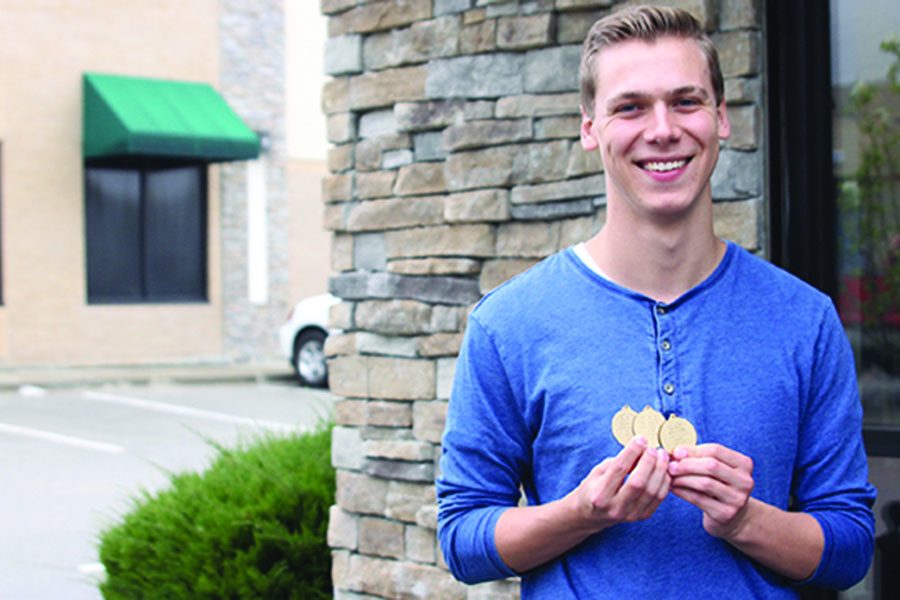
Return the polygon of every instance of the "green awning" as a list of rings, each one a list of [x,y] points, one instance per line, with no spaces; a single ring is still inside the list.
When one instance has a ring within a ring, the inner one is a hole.
[[[85,158],[130,155],[189,158],[213,162],[257,158],[260,150],[259,138],[228,105],[224,99],[208,84],[90,73],[84,75],[84,120],[83,149]]]

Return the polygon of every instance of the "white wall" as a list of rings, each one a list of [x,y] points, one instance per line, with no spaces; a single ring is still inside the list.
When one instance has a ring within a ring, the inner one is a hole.
[[[321,110],[321,91],[326,79],[323,66],[323,56],[326,37],[326,18],[319,13],[319,2],[311,0],[285,0],[286,41],[287,125],[287,152],[290,159],[325,161],[327,148],[325,118]]]
[[[286,142],[288,158],[288,182],[290,230],[290,287],[293,298],[298,299],[325,292],[331,268],[331,235],[323,228],[322,180],[327,174],[326,162],[327,150],[326,119],[321,109],[322,88],[327,79],[324,73],[324,48],[326,39],[327,21],[320,13],[318,0],[284,0],[286,31]]]

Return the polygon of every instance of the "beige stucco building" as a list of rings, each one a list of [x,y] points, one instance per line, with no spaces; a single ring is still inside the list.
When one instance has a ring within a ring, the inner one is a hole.
[[[300,297],[325,291],[329,257],[327,237],[321,227],[320,182],[325,160],[290,161],[286,144],[285,13],[282,0],[246,4],[227,0],[162,1],[147,3],[89,0],[83,2],[2,0],[0,8],[0,176],[2,305],[0,309],[0,365],[76,365],[150,363],[207,360],[266,360],[277,358],[275,331],[292,303]],[[86,160],[83,153],[83,79],[86,72],[210,84],[250,129],[260,133],[266,143],[259,159],[210,162],[199,156],[199,177],[205,180],[205,226],[198,238],[202,291],[189,301],[155,300],[152,294],[123,301],[99,301],[89,289],[86,208]]]

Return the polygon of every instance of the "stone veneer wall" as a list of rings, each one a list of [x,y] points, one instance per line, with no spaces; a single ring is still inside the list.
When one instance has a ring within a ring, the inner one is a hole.
[[[288,206],[286,176],[284,30],[284,0],[220,0],[220,90],[229,103],[251,128],[268,134],[270,147],[260,156],[265,166],[266,190],[266,231],[268,238],[268,301],[263,304],[252,303],[248,296],[248,246],[247,163],[243,161],[220,166],[222,270],[223,342],[225,357],[238,360],[281,359],[277,346],[276,333],[294,299],[290,298]]]
[[[329,535],[336,597],[517,598],[516,582],[499,582],[466,588],[449,577],[435,541],[436,513],[433,480],[438,468],[439,446],[455,364],[468,310],[485,292],[549,254],[592,235],[605,219],[604,181],[597,158],[580,149],[577,80],[580,44],[591,24],[618,3],[609,0],[319,0],[329,19],[325,70],[334,77],[326,84],[323,102],[328,121],[330,175],[324,185],[326,227],[333,232],[333,292],[344,300],[331,313],[332,324],[344,332],[328,339],[332,392],[343,397],[337,404],[332,461],[337,470],[337,502],[330,514]],[[764,159],[761,137],[761,13],[755,0],[687,0],[663,2],[690,9],[712,33],[720,50],[733,133],[723,149],[713,183],[717,232],[754,251],[762,251]]]

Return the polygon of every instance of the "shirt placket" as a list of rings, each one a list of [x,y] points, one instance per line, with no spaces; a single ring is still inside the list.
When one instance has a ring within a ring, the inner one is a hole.
[[[677,343],[676,326],[672,307],[662,303],[656,303],[653,311],[655,322],[658,371],[657,378],[657,387],[661,413],[667,416],[673,412],[678,412],[680,393],[677,358],[675,347]]]

